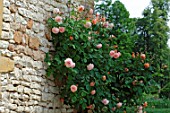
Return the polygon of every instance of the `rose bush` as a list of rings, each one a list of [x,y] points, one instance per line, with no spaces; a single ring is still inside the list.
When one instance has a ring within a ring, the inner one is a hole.
[[[52,75],[57,79],[66,81],[64,85],[61,89],[62,102],[71,105],[80,112],[89,110],[95,113],[106,113],[119,112],[125,110],[126,107],[141,104],[143,103],[138,103],[138,100],[142,93],[147,91],[152,83],[152,68],[149,64],[149,60],[145,54],[133,53],[127,53],[124,51],[119,51],[119,47],[120,46],[116,45],[118,40],[119,34],[114,36],[111,31],[114,30],[114,24],[108,22],[106,18],[98,13],[94,17],[93,13],[93,9],[87,9],[83,6],[79,6],[77,7],[72,7],[72,11],[71,11],[69,16],[63,16],[59,9],[55,8],[53,12],[55,16],[48,19],[48,24],[51,29],[52,33],[52,39],[55,50],[55,52],[49,53],[46,56],[45,62],[48,64],[47,73],[48,77]]]

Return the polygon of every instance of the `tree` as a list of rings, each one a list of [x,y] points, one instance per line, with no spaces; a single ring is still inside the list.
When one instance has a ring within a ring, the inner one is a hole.
[[[152,64],[155,70],[160,72],[155,73],[155,75],[159,75],[159,77],[155,77],[160,84],[161,88],[162,87],[169,81],[169,78],[167,76],[167,71],[168,73],[167,67],[169,60],[168,62],[169,51],[168,44],[167,46],[169,28],[167,24],[168,18],[168,13],[170,9],[170,4],[169,6],[170,0],[151,0],[151,4],[143,11],[143,16],[145,17],[137,19],[136,26],[137,27],[136,32],[138,35],[138,40],[136,41],[136,45],[134,49],[134,51],[139,51],[145,53],[149,53],[151,58],[153,62]]]

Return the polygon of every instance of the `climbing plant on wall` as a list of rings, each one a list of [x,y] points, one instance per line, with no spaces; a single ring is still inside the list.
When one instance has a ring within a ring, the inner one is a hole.
[[[53,76],[57,79],[65,82],[61,90],[62,102],[71,105],[80,112],[85,112],[90,111],[94,113],[110,113],[114,112],[118,113],[125,110],[126,106],[139,106],[137,110],[142,110],[146,105],[146,103],[139,103],[138,100],[143,92],[148,92],[149,86],[153,83],[152,78],[152,67],[150,66],[150,62],[146,55],[141,53],[128,53],[120,49],[119,51],[119,45],[117,45],[117,41],[121,38],[128,37],[128,35],[114,34],[112,32],[116,23],[109,23],[106,18],[98,13],[94,14],[92,9],[87,9],[83,6],[75,6],[70,4],[69,7],[71,10],[68,16],[64,16],[62,12],[56,7],[53,12],[55,16],[48,19],[48,23],[51,30],[52,39],[55,50],[52,54],[48,53],[46,56],[45,62],[48,64],[47,73],[48,76]]]

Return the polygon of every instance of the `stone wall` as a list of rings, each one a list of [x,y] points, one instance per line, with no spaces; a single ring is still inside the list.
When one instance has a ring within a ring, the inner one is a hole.
[[[0,113],[72,113],[73,111],[69,106],[63,105],[60,101],[59,88],[55,84],[53,78],[47,78],[45,70],[47,65],[43,62],[45,55],[45,53],[52,49],[52,44],[50,41],[50,34],[48,29],[46,23],[47,18],[51,16],[51,12],[55,6],[63,10],[61,11],[67,11],[66,5],[67,0],[3,0],[3,12],[2,35],[0,41],[0,53],[2,57],[8,58],[9,63],[0,63],[0,67],[6,67],[6,70],[10,70],[14,62],[13,70],[9,72],[5,72],[0,74],[1,82],[1,90],[0,97],[1,95],[0,106]],[[0,61],[4,61],[1,56]],[[89,4],[93,4],[92,0],[88,0],[92,3]],[[10,67],[10,69],[7,68]]]

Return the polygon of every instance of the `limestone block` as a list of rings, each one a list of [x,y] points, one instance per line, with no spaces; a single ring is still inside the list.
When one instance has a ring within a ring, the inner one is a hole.
[[[23,75],[33,75],[37,75],[37,73],[35,69],[29,68],[22,68]],[[29,77],[30,76],[28,76],[28,77]]]
[[[0,56],[0,73],[3,72],[7,72],[15,70],[14,69],[14,61],[10,60],[9,58],[3,57]]]
[[[25,107],[24,111],[29,113],[30,112],[30,108],[29,107]]]
[[[42,88],[40,84],[33,82],[32,81],[30,87],[32,88],[41,90]]]
[[[23,36],[22,32],[16,31],[15,32],[14,37],[14,41],[18,44],[20,44],[22,41]]]
[[[32,93],[32,89],[25,87],[24,89],[24,93],[27,94],[31,94]]]
[[[29,47],[33,49],[38,50],[39,49],[40,41],[38,38],[29,38]]]
[[[34,60],[39,61],[37,60],[44,61],[45,55],[45,53],[41,51],[33,51],[33,56]]]
[[[8,91],[12,91],[16,92],[17,91],[17,87],[15,87],[11,84],[8,84]]]
[[[3,14],[10,14],[10,10],[6,7],[3,7]]]
[[[41,95],[41,91],[34,89],[32,89],[32,91],[34,94]]]
[[[24,111],[24,106],[18,106],[17,108],[17,112],[21,113],[22,112]]]
[[[6,31],[2,31],[1,39],[9,39],[9,32],[8,32]],[[9,31],[10,27],[11,26],[7,26],[9,25],[5,26],[6,24],[3,23],[3,29],[8,29],[8,31]],[[8,28],[8,27],[9,27],[9,28]]]
[[[42,101],[50,101],[54,100],[54,94],[46,93],[43,92],[42,95]]]
[[[7,41],[0,40],[0,49],[7,49],[8,48],[9,42]]]
[[[39,106],[35,106],[34,109],[35,109],[35,113],[43,113],[43,107]]]
[[[24,86],[20,85],[18,87],[17,85],[17,90],[19,93],[23,93],[24,89]]]
[[[9,7],[10,6],[10,2],[7,0],[3,0],[3,6],[5,7]]]
[[[28,29],[32,29],[33,23],[34,23],[32,19],[30,19],[27,23],[27,27]]]
[[[16,47],[12,44],[9,44],[8,49],[8,50],[13,52],[15,48]]]
[[[16,13],[17,9],[17,7],[13,4],[11,5],[10,5],[9,9],[11,12],[12,13]]]
[[[11,22],[12,21],[12,17],[8,14],[3,14],[3,21],[6,22]]]
[[[17,105],[15,104],[13,104],[9,103],[8,105],[9,109],[14,110],[18,109],[17,108]]]

